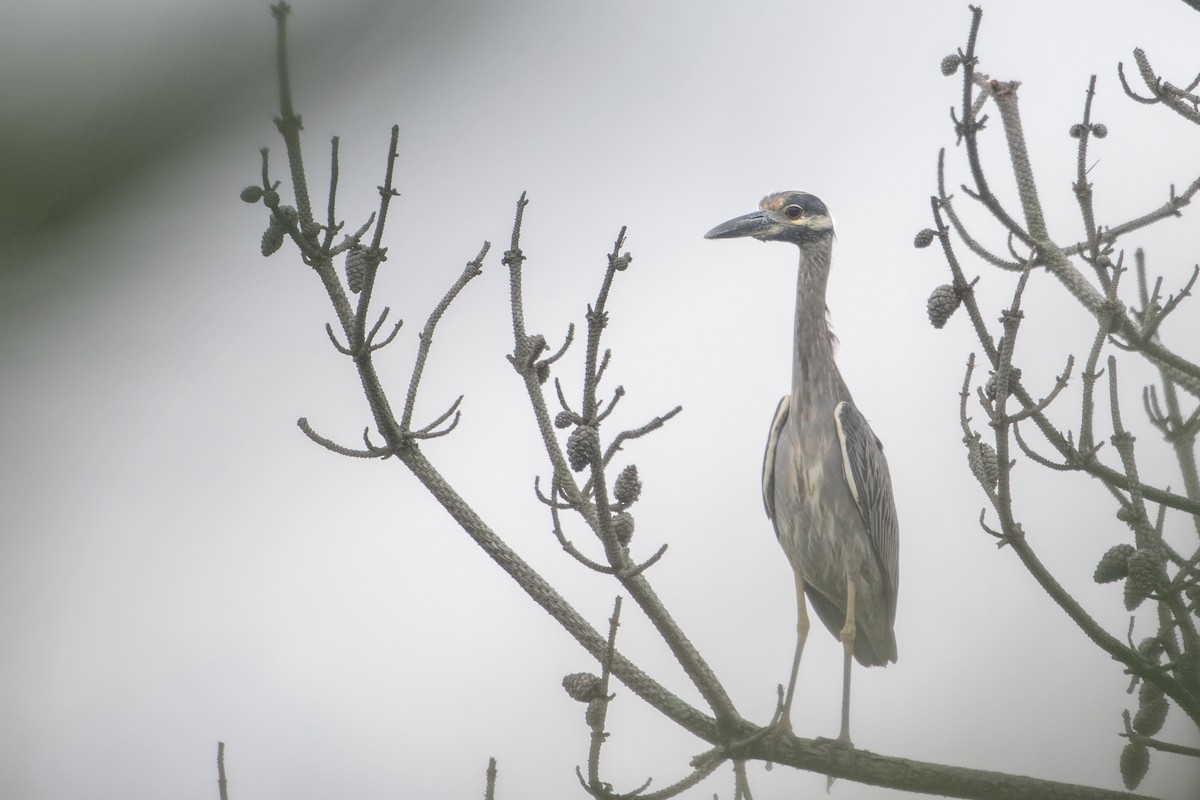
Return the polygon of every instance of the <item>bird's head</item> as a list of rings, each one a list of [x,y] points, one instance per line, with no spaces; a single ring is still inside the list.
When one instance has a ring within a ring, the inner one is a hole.
[[[834,232],[832,219],[826,205],[817,196],[797,191],[786,191],[767,196],[761,202],[758,211],[735,218],[717,226],[704,235],[706,239],[751,237],[764,241],[783,241],[802,246],[833,238]]]

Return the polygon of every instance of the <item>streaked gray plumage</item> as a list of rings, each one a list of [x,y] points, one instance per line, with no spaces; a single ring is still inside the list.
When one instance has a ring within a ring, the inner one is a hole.
[[[825,626],[844,643],[842,728],[838,739],[849,744],[850,657],[867,666],[885,665],[897,659],[894,629],[898,583],[898,529],[889,471],[882,446],[855,405],[834,360],[834,340],[828,326],[825,293],[831,260],[834,231],[828,210],[817,197],[801,192],[783,192],[766,197],[756,212],[728,221],[705,234],[709,239],[743,237],[794,243],[801,249],[795,316],[792,391],[780,401],[770,430],[763,466],[763,496],[766,510],[796,576],[798,639],[789,685],[778,724],[790,730],[790,711],[800,659],[809,626],[805,596]]]

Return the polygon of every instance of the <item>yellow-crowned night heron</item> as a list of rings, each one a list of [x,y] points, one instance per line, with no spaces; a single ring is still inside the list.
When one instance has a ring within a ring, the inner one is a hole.
[[[793,243],[801,249],[795,314],[792,392],[781,399],[772,423],[763,464],[763,496],[767,513],[795,573],[798,640],[780,719],[775,723],[790,732],[790,712],[800,660],[809,627],[805,596],[825,626],[844,643],[842,719],[839,741],[849,745],[849,707],[851,654],[863,666],[885,665],[897,659],[894,629],[898,582],[898,528],[889,473],[882,446],[855,405],[834,360],[834,339],[828,326],[825,295],[835,231],[827,208],[819,198],[802,192],[782,192],[764,198],[758,211],[726,222],[705,234],[710,239],[744,237]]]

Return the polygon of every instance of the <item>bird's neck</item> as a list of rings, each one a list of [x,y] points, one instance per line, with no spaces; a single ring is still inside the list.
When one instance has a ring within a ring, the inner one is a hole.
[[[806,405],[818,400],[836,401],[839,397],[842,380],[834,362],[833,338],[829,328],[825,295],[832,254],[831,241],[802,248],[797,287],[794,332],[793,399]]]

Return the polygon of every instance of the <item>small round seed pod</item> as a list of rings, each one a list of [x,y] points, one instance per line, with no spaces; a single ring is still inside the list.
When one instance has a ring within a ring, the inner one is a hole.
[[[1145,736],[1153,736],[1159,732],[1163,726],[1169,709],[1169,703],[1165,697],[1162,689],[1153,683],[1143,680],[1139,690],[1139,708],[1132,721],[1132,727],[1136,732]]]
[[[1125,788],[1131,791],[1137,788],[1147,773],[1149,765],[1149,749],[1143,744],[1131,742],[1124,747],[1120,756],[1120,770]]]
[[[574,423],[574,418],[572,414],[566,411],[560,411],[556,416],[554,422],[555,427],[561,429],[565,429]]]
[[[956,54],[946,55],[941,61],[940,68],[942,74],[947,77],[953,75],[957,70],[962,61],[961,55]]]
[[[1127,577],[1129,572],[1128,563],[1131,556],[1136,552],[1134,547],[1123,542],[1111,548],[1103,555],[1094,572],[1093,578],[1096,583],[1110,583]]]
[[[625,252],[614,260],[613,265],[616,271],[623,271],[627,269],[632,261],[632,257],[629,252]]]
[[[263,196],[263,190],[258,186],[251,185],[242,189],[239,196],[242,201],[250,204],[254,204],[260,201]]]
[[[623,469],[614,483],[613,492],[615,499],[620,503],[626,506],[632,505],[639,498],[643,483],[639,480],[637,466],[630,464]]]
[[[924,228],[917,233],[914,238],[914,246],[919,249],[928,248],[933,241],[937,234],[933,229],[928,228]]]
[[[278,207],[280,200],[280,196],[274,189],[264,191],[263,198],[264,205],[270,208]]]
[[[595,674],[584,672],[570,674],[564,677],[562,684],[568,695],[573,699],[579,702],[589,702],[602,696],[602,680]]]
[[[1102,123],[1097,123],[1092,125],[1092,133],[1096,138],[1101,139],[1105,138],[1108,134],[1107,126]]]
[[[953,286],[947,284],[935,288],[929,297],[927,303],[927,311],[931,324],[937,329],[943,328],[949,319],[955,312],[961,303],[961,299]]]
[[[1078,139],[1082,137],[1087,129],[1082,123],[1076,123],[1071,126],[1069,130],[1069,135],[1073,138]]]
[[[571,469],[578,472],[590,464],[599,454],[599,439],[597,431],[594,427],[583,425],[576,428],[569,436],[566,448],[568,459]]]
[[[630,543],[635,527],[634,517],[628,512],[621,512],[613,517],[612,522],[612,527],[614,534],[618,541],[622,546],[626,546]]]

